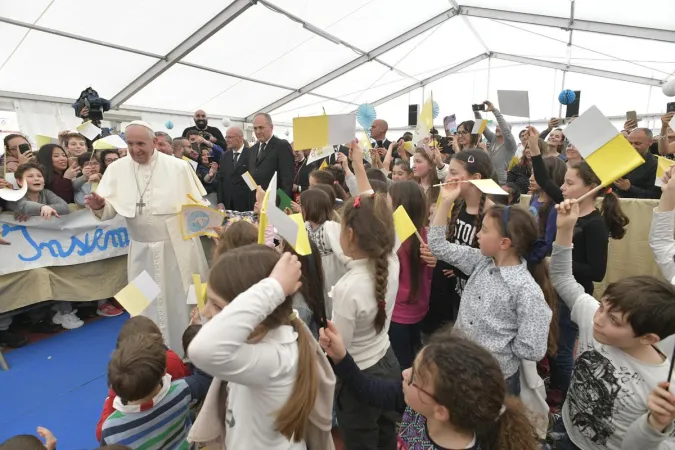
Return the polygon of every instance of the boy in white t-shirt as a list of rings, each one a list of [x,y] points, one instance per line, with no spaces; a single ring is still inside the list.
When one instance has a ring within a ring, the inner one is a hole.
[[[572,274],[572,244],[573,232],[579,211],[578,205],[567,200],[558,206],[557,233],[550,265],[551,281],[560,296],[570,309],[572,319],[579,327],[578,353],[570,387],[562,412],[562,417],[567,435],[555,433],[561,440],[555,448],[588,450],[655,449],[665,441],[671,442],[675,415],[675,397],[662,388],[668,379],[669,359],[655,346],[660,340],[675,333],[675,289],[669,284],[648,276],[629,277],[610,284],[599,301],[584,292],[584,288],[576,282]],[[654,408],[654,402],[665,404],[672,412],[663,414],[661,409]]]

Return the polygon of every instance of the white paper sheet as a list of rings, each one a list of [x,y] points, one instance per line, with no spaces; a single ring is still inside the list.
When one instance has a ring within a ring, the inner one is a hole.
[[[583,158],[586,158],[598,149],[617,136],[620,133],[596,106],[592,106],[564,129],[565,136],[577,149]]]
[[[255,191],[257,189],[257,185],[254,180],[253,178],[248,171],[243,174],[242,173],[242,178],[245,182],[251,191]]]
[[[349,142],[354,138],[356,130],[356,114],[341,114],[337,115],[328,115],[328,145],[343,145],[344,143]]]
[[[21,199],[26,195],[27,189],[27,185],[28,184],[24,183],[21,189],[16,190],[5,188],[0,189],[0,197],[6,201],[10,201],[15,202]]]
[[[512,116],[530,118],[529,96],[528,91],[497,90],[498,97],[499,109],[502,114]]]
[[[312,149],[307,159],[307,164],[310,164],[314,162],[328,157],[336,152],[335,148],[331,145],[332,146],[328,146],[318,149]]]
[[[7,173],[6,173],[4,178],[5,180],[13,185],[14,189],[19,189],[18,183],[16,182],[15,175],[14,173],[9,172]]]
[[[475,134],[476,135],[482,133],[487,126],[488,120],[484,119],[482,120],[476,120],[474,123],[473,130],[472,128],[471,134]],[[483,128],[483,130],[480,129]]]
[[[91,141],[97,137],[101,133],[101,129],[95,125],[90,121],[88,121],[81,124],[77,127],[77,131]]]
[[[148,301],[152,302],[160,293],[161,289],[153,279],[147,272],[148,271],[144,271],[131,282],[141,291]]]
[[[198,303],[194,284],[191,284],[188,289],[187,295],[187,299],[186,303],[189,305],[197,305]]]

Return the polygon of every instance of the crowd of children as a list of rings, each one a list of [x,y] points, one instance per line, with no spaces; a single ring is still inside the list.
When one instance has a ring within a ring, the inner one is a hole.
[[[471,148],[470,135],[449,160],[425,142],[397,161],[389,148],[382,163],[377,150],[366,156],[355,140],[347,155],[337,155],[334,166],[309,174],[309,188],[301,192],[292,208],[302,213],[310,242],[311,254],[301,256],[269,226],[262,234],[250,220],[233,221],[220,232],[208,281],[205,308],[195,312],[184,336],[184,352],[189,364],[163,345],[157,325],[142,317],[131,318],[122,329],[108,368],[109,391],[95,435],[105,448],[188,448],[193,445],[232,449],[333,449],[341,441],[348,450],[359,449],[602,450],[675,448],[675,396],[669,391],[672,342],[663,340],[675,334],[675,181],[672,169],[664,175],[661,202],[654,212],[650,243],[668,283],[644,275],[611,282],[598,302],[593,296],[594,284],[605,277],[609,239],[623,239],[629,223],[611,189],[597,194],[603,206],[598,211],[594,195],[576,201],[601,183],[586,162],[541,155],[538,131],[528,127],[523,136],[528,145],[518,189],[526,178],[532,198],[528,210],[486,194],[470,181],[509,177],[496,171],[489,150]],[[17,179],[29,184],[29,196],[20,207],[25,214],[62,215],[59,202],[48,203],[49,179],[36,164],[17,169]],[[401,243],[396,232],[393,211],[402,205],[417,232]],[[59,149],[54,147],[52,172],[68,179]],[[0,445],[0,450],[32,447],[10,441]],[[550,379],[542,395],[542,378]],[[34,437],[32,446],[46,446]],[[367,168],[368,155],[376,163]],[[259,191],[256,211],[263,200]]]

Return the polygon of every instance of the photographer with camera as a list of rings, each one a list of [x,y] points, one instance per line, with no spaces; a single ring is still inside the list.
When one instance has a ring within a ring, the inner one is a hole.
[[[516,152],[517,144],[511,132],[511,126],[503,117],[499,110],[490,102],[487,100],[480,104],[472,105],[476,120],[483,120],[480,111],[492,112],[498,124],[494,133],[486,127],[483,134],[488,141],[488,151],[497,175],[500,185],[506,184],[507,180],[507,172],[509,164]]]
[[[189,156],[192,159],[196,161],[201,153],[201,151],[205,149],[209,151],[216,161],[219,161],[225,152],[218,144],[215,144],[205,138],[196,130],[191,130],[187,132],[187,140],[189,141],[191,149]]]
[[[200,136],[209,143],[213,144],[217,144],[223,154],[223,149],[228,148],[224,137],[221,131],[217,127],[208,126],[208,119],[206,113],[202,110],[197,110],[194,115],[194,121],[196,126],[187,128],[182,132],[182,137],[188,138],[188,132],[193,131],[197,131]],[[212,156],[220,157],[220,154]]]

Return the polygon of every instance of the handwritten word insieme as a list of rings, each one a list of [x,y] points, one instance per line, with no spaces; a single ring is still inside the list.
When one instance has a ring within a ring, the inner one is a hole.
[[[12,233],[19,232],[28,244],[36,251],[32,256],[27,256],[23,254],[18,255],[19,259],[26,262],[30,262],[35,261],[41,258],[43,254],[43,250],[47,249],[53,258],[67,258],[76,251],[78,256],[83,256],[91,254],[97,251],[105,251],[111,246],[114,248],[121,248],[128,247],[130,242],[128,234],[127,227],[123,227],[112,229],[105,231],[97,227],[92,233],[86,232],[82,240],[74,235],[70,237],[70,244],[66,250],[59,240],[53,240],[38,242],[32,237],[27,227],[22,225],[16,225],[2,224],[0,236],[5,237]]]

